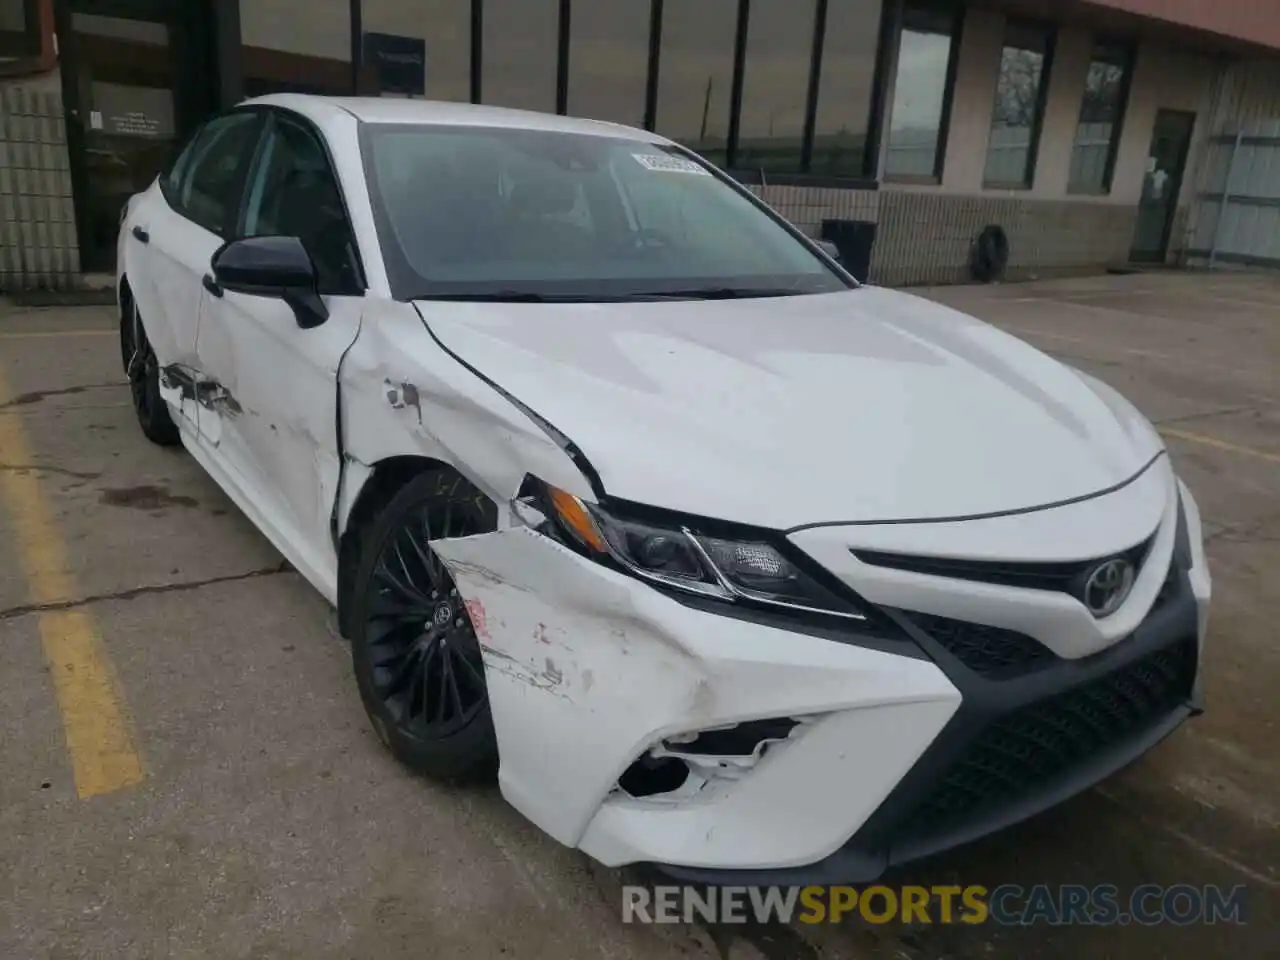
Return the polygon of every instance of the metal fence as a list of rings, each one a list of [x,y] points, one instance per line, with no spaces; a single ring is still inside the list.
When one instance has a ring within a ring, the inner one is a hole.
[[[1280,120],[1272,120],[1215,135],[1210,140],[1201,192],[1198,197],[1191,248],[1186,254],[1191,263],[1213,267],[1229,265],[1280,268]]]

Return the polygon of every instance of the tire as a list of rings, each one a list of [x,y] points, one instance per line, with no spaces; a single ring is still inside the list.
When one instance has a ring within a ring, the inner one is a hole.
[[[998,225],[989,225],[980,232],[975,242],[971,270],[972,279],[982,283],[989,283],[1001,281],[1006,274],[1009,257],[1009,242],[1006,232]]]
[[[441,780],[457,782],[490,781],[497,772],[498,754],[480,646],[468,613],[446,568],[425,541],[485,532],[495,527],[493,507],[476,488],[452,471],[432,469],[403,486],[370,525],[360,532],[360,561],[352,589],[352,660],[361,700],[377,735],[397,759],[414,771]]]
[[[122,316],[120,327],[121,352],[129,382],[134,410],[143,433],[150,440],[160,446],[177,446],[181,441],[179,429],[172,420],[159,388],[159,363],[145,331],[135,303],[130,302],[128,312]]]

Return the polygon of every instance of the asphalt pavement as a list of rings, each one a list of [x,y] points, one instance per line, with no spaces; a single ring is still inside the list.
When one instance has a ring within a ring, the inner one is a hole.
[[[1245,885],[1246,925],[1030,927],[871,924],[856,918],[837,925],[770,927],[623,924],[621,885],[653,879],[641,872],[607,870],[546,838],[505,804],[495,789],[451,790],[409,775],[386,754],[365,720],[331,612],[185,453],[150,446],[135,427],[110,308],[0,309],[0,684],[0,958],[264,957],[775,958],[989,958],[1275,956],[1280,886],[1280,649],[1274,625],[1280,612],[1280,277],[1150,274],[919,291],[996,323],[1116,386],[1156,421],[1205,515],[1216,595],[1205,662],[1208,711],[1130,769],[1058,810],[885,882],[983,884]]]

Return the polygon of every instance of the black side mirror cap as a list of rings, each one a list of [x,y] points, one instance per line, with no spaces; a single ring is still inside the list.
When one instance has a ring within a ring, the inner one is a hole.
[[[214,279],[224,290],[248,295],[283,299],[293,310],[299,327],[306,329],[316,327],[328,318],[328,310],[317,291],[317,271],[311,258],[301,240],[294,236],[264,236],[232,240],[225,244],[213,255],[211,263]]]

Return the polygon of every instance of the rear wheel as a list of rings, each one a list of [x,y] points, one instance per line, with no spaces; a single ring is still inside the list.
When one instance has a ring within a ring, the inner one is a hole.
[[[129,382],[134,410],[144,435],[154,443],[164,446],[173,446],[180,443],[180,434],[160,393],[158,360],[146,333],[135,303],[130,302],[121,320],[120,335],[122,357]]]
[[[445,780],[487,779],[497,771],[498,751],[488,699],[480,645],[467,610],[446,567],[432,549],[428,541],[481,533],[494,528],[490,504],[470,483],[450,471],[431,471],[416,478],[403,487],[362,535],[361,561],[353,592],[353,666],[363,704],[378,735],[398,759],[416,771]]]

